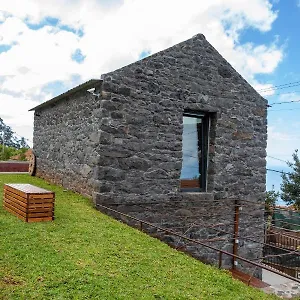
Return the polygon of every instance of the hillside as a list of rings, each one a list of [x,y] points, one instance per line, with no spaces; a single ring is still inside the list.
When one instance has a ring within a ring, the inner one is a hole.
[[[0,175],[0,192],[2,194],[3,183],[30,183],[56,192],[56,218],[55,222],[33,223],[25,223],[3,210],[0,203],[0,299],[7,299],[278,299],[274,296],[266,295],[261,292],[232,279],[226,272],[203,264],[184,254],[176,251],[165,244],[117,221],[95,210],[87,199],[56,186],[51,186],[40,179],[24,175]]]

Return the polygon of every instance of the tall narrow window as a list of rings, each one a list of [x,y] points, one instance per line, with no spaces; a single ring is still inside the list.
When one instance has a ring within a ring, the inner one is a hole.
[[[197,191],[206,191],[207,163],[208,136],[209,126],[209,118],[207,114],[203,113],[185,112],[183,118],[183,127],[182,150],[183,155],[181,175],[181,182],[180,186],[182,191],[188,191],[192,192]]]

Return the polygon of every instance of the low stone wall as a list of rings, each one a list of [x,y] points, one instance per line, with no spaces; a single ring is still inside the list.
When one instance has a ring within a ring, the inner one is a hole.
[[[190,239],[200,241],[205,244],[233,254],[235,217],[236,209],[236,203],[234,199],[228,199],[214,200],[212,193],[183,193],[176,198],[147,202],[138,201],[138,199],[134,199],[130,202],[125,203],[117,200],[112,202],[98,201],[98,204],[105,206],[154,225],[166,230],[160,230],[148,225],[142,225],[143,230],[149,234],[167,243],[172,247],[185,252],[203,262],[219,266],[219,251],[185,240],[177,236],[170,234],[167,230],[170,230],[186,237]],[[245,204],[239,214],[239,219],[237,235],[236,237],[239,241],[236,254],[249,260],[258,258],[262,256],[263,228],[261,221],[261,208],[256,205],[249,205]],[[250,264],[238,261],[237,268],[256,277],[261,278],[261,270]],[[98,205],[98,208],[104,212],[134,227],[142,227],[139,222],[104,209]],[[233,260],[231,256],[222,254],[222,268],[229,269],[233,268]]]
[[[29,162],[25,161],[3,161],[1,162],[0,163],[0,172],[28,172],[29,166]]]

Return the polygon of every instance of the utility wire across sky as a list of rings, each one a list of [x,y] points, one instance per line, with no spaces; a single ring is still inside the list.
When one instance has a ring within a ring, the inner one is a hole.
[[[296,110],[300,110],[300,108],[295,108],[291,109],[281,109],[271,110],[273,109],[269,110],[267,111],[269,112],[284,111],[291,111]]]
[[[300,81],[294,81],[296,82],[285,83],[287,84],[276,85],[268,88],[260,89],[256,90],[259,92],[267,92],[279,89],[282,89],[295,86],[300,86]]]
[[[295,90],[293,91],[285,91],[278,93],[270,95],[266,95],[266,97],[271,97],[279,95],[293,94],[300,93],[300,90]]]
[[[292,100],[294,101],[289,101],[277,102],[271,103],[268,105],[272,105],[270,106],[275,105],[287,104],[300,102],[300,100]]]

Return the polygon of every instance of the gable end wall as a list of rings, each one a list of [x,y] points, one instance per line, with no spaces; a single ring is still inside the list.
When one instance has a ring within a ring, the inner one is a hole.
[[[265,190],[267,125],[266,120],[266,102],[224,59],[205,39],[201,34],[191,39],[133,64],[102,76],[103,88],[107,96],[102,107],[105,117],[100,128],[107,136],[107,143],[101,144],[99,150],[100,158],[97,175],[99,188],[94,194],[95,204],[103,204],[159,225],[186,227],[192,216],[202,216],[208,226],[211,221],[227,224],[222,228],[229,234],[223,234],[226,241],[211,243],[221,249],[232,252],[233,246],[232,241],[234,217],[233,200],[223,201],[232,198],[253,201],[254,205],[249,205],[240,221],[240,236],[249,236],[255,231],[256,241],[263,242],[263,217],[262,206],[257,206],[263,199],[263,194]],[[185,109],[210,112],[212,119],[210,137],[207,193],[183,193],[179,191],[182,156],[182,127],[183,113]],[[239,245],[238,254],[250,258],[259,257],[263,254],[261,244],[244,239]],[[198,227],[188,232],[196,239],[219,238],[220,232],[209,230],[200,231]],[[191,250],[196,257],[205,258],[210,261],[217,261],[216,253],[195,247]],[[191,217],[185,221],[174,217],[183,213]],[[228,256],[223,263],[232,268],[232,261]],[[242,269],[251,267],[240,264]],[[172,241],[176,247],[180,242]],[[214,201],[220,199],[220,203]]]
[[[106,193],[122,195],[122,202],[126,196],[133,198],[137,195],[146,195],[142,197],[153,200],[159,195],[178,195],[180,173],[182,160],[182,130],[183,110],[188,109],[211,112],[212,121],[210,135],[208,181],[208,192],[213,192],[215,198],[223,198],[262,199],[262,194],[265,190],[267,125],[266,120],[266,102],[223,58],[205,39],[201,34],[191,39],[147,58],[103,76],[103,89],[108,95],[101,109],[106,116],[101,125],[101,131],[106,132],[111,141],[100,146],[100,159],[98,178],[103,183],[104,194],[97,197],[104,199]],[[101,194],[102,190],[96,191]]]

